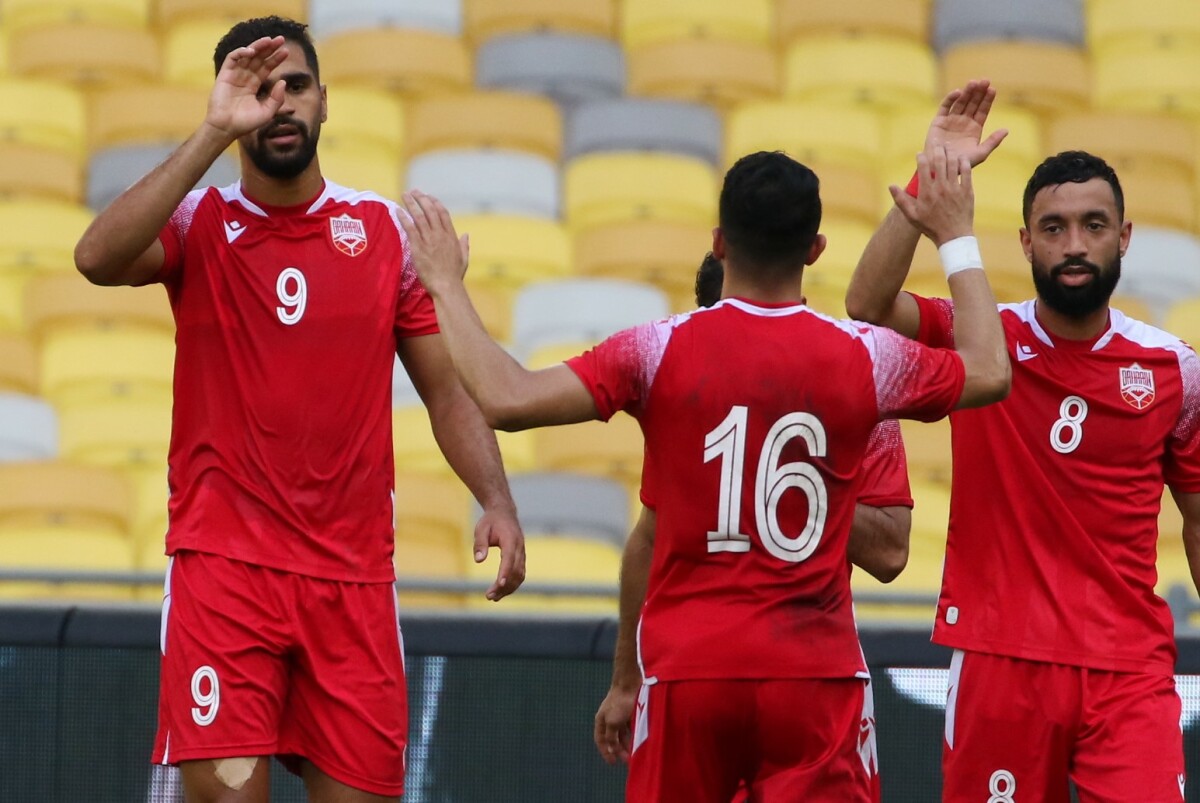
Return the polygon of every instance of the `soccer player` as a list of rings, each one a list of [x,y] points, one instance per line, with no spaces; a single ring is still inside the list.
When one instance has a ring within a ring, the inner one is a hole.
[[[403,790],[407,721],[403,656],[394,597],[393,468],[390,429],[390,383],[393,358],[398,353],[426,404],[440,448],[486,510],[474,537],[477,561],[494,545],[503,550],[499,576],[487,593],[494,600],[514,591],[524,577],[524,546],[493,434],[455,376],[429,299],[413,270],[396,203],[324,179],[315,151],[327,104],[313,45],[303,24],[271,16],[239,23],[216,45],[216,78],[205,121],[183,145],[97,217],[75,248],[77,268],[99,285],[165,284],[177,323],[176,388],[169,465],[170,502],[159,729],[154,761],[180,765],[188,801],[267,801],[272,754],[303,776],[312,801],[397,801]],[[243,178],[233,186],[190,191],[214,160],[237,141]]]
[[[1022,246],[1032,269],[1035,299],[999,307],[1014,373],[1012,395],[999,405],[952,415],[953,481],[947,552],[933,641],[953,648],[943,753],[944,801],[1067,803],[1072,780],[1082,803],[1181,801],[1185,782],[1179,702],[1172,676],[1176,656],[1171,613],[1154,591],[1157,517],[1165,481],[1180,507],[1192,576],[1200,582],[1200,369],[1196,354],[1177,338],[1108,307],[1132,233],[1117,175],[1102,159],[1081,151],[1050,156],[1035,170],[1024,191]],[[902,195],[862,256],[845,300],[851,315],[893,328],[928,345],[948,346],[961,336],[953,301],[917,297],[901,290],[918,235],[905,214],[913,198]],[[960,154],[978,140],[995,92],[976,82],[940,109],[930,136],[948,114],[977,121]]]
[[[872,432],[863,458],[862,481],[848,543],[848,559],[885,584],[897,578],[907,562],[913,503],[899,423],[894,418],[880,422]],[[630,759],[631,722],[642,677],[637,659],[636,628],[644,601],[652,554],[656,518],[649,478],[644,476],[642,491],[643,509],[625,545],[622,557],[618,630],[610,689],[595,715],[594,740],[602,758],[610,764]],[[722,263],[708,252],[697,270],[695,282],[696,305],[709,308],[721,299],[724,274]],[[870,757],[876,754],[873,740],[863,746]]]
[[[728,802],[743,780],[758,800],[870,800],[872,778],[859,753],[867,676],[852,613],[847,546],[866,443],[878,420],[891,417],[939,418],[955,407],[986,404],[1007,394],[1009,370],[995,304],[970,234],[973,206],[968,166],[947,161],[944,149],[932,149],[919,160],[923,180],[933,186],[919,201],[915,217],[944,249],[952,295],[959,302],[957,351],[928,349],[884,329],[826,318],[802,305],[801,273],[823,250],[817,176],[782,153],[756,153],[738,160],[725,177],[712,253],[725,262],[725,300],[713,307],[626,330],[566,364],[531,373],[486,335],[461,282],[467,259],[446,209],[434,199],[416,192],[404,196],[411,218],[403,219],[419,274],[432,297],[457,370],[491,425],[508,430],[605,418],[622,409],[637,417],[646,439],[645,473],[655,482],[656,534],[639,642],[645,680],[639,699],[628,785],[630,801]]]

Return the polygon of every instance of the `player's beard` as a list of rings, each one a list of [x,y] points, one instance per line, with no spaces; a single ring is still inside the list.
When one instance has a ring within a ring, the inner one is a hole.
[[[1105,306],[1116,288],[1121,275],[1121,257],[1118,252],[1105,268],[1080,258],[1068,258],[1049,270],[1035,258],[1032,265],[1032,275],[1038,297],[1050,308],[1070,318],[1084,318]],[[1088,268],[1093,276],[1092,280],[1076,287],[1064,285],[1057,279],[1064,269],[1071,266]]]
[[[255,133],[254,145],[246,147],[246,151],[252,163],[263,173],[273,178],[286,180],[295,178],[307,168],[315,157],[320,134],[321,122],[317,119],[310,133],[308,125],[295,118],[289,117],[276,119]],[[267,138],[284,125],[294,127],[300,138],[299,144],[292,150],[285,152],[274,151]]]

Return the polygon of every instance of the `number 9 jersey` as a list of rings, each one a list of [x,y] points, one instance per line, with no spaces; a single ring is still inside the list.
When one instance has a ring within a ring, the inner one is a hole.
[[[853,616],[846,549],[861,481],[860,466],[873,428],[883,418],[904,417],[933,420],[944,416],[958,403],[965,377],[961,359],[953,351],[926,348],[885,329],[823,317],[804,306],[764,305],[729,298],[713,306],[619,333],[568,363],[591,393],[602,419],[624,410],[638,419],[646,440],[645,472],[654,479],[657,525],[650,577],[638,635],[645,676],[659,680],[839,678],[867,677]]]
[[[240,184],[194,191],[187,196],[159,236],[165,252],[164,266],[154,280],[165,284],[177,324],[173,422],[169,461],[170,500],[167,551],[195,550],[294,573],[349,582],[394,581],[391,418],[391,373],[398,339],[438,332],[432,303],[412,268],[395,204],[376,195],[349,190],[327,181],[320,195],[302,206],[283,208],[261,205],[244,195]]]

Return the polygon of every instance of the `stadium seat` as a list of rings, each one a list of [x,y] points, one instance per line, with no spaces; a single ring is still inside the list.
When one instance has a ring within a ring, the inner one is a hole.
[[[902,419],[900,423],[910,477],[926,482],[942,484],[949,488],[951,480],[951,445],[949,419],[928,423]]]
[[[96,23],[131,28],[144,28],[149,24],[150,4],[147,0],[5,0],[0,10],[0,24],[7,33],[19,33],[26,29],[52,26],[63,23]]]
[[[659,290],[650,286],[621,280],[592,278],[529,284],[518,292],[513,309],[514,346],[518,355],[528,355],[543,346],[563,342],[598,342],[620,330],[667,317],[669,313],[668,298]]]
[[[434,195],[455,215],[500,214],[557,220],[559,216],[559,182],[557,162],[525,152],[505,150],[476,149],[435,151],[414,158],[409,162],[406,186]]]
[[[869,164],[859,169],[839,164],[825,164],[818,161],[804,163],[813,170],[820,179],[820,192],[823,215],[832,218],[844,218],[855,219],[872,226],[877,225],[881,219],[878,197],[882,183]]]
[[[640,481],[644,447],[641,430],[635,419],[619,413],[606,423],[592,421],[564,426],[534,430],[534,446],[537,468],[541,471],[564,471],[611,478],[631,489],[636,488]],[[541,362],[537,354],[529,360],[531,368]]]
[[[981,228],[975,230],[991,287],[999,302],[1015,302],[1032,298],[1034,294],[1030,265],[1024,254],[1016,228]],[[937,250],[927,238],[922,238],[918,245],[909,274],[909,279],[904,286],[906,290],[930,297],[949,297],[949,292]]]
[[[1167,309],[1162,325],[1163,329],[1191,344],[1200,344],[1200,297],[1190,296],[1178,300]]]
[[[77,203],[83,199],[83,171],[78,157],[59,150],[30,144],[0,140],[0,200],[16,200],[26,198]]]
[[[159,41],[148,29],[116,27],[108,24],[69,23],[25,30],[10,38],[8,58],[10,71],[14,74],[63,81],[85,88],[90,88],[157,79],[160,73]]]
[[[80,160],[85,152],[87,124],[86,109],[82,94],[77,90],[54,81],[9,77],[0,79],[0,138],[7,142],[27,144],[56,150]]]
[[[452,477],[453,473],[436,443],[425,407],[419,403],[392,408],[393,451],[396,470],[411,473],[425,473]]]
[[[1003,92],[1003,102],[1027,107],[1036,113],[1053,116],[1086,108],[1090,98],[1090,78],[1087,57],[1081,49],[1058,43],[1025,41],[975,41],[947,49],[941,59],[941,91],[946,92],[964,85],[970,79],[986,76]],[[1047,81],[1045,76],[1054,76],[1055,80]]]
[[[510,488],[521,519],[522,528],[527,534],[550,533],[569,533],[577,537],[597,540],[621,548],[624,544],[630,528],[630,503],[626,489],[619,483],[608,479],[562,472],[517,474],[510,477]],[[474,514],[479,515],[480,511],[477,505]]]
[[[778,40],[786,46],[803,37],[828,35],[885,36],[908,39],[921,44],[926,44],[929,28],[930,0],[858,0],[854,2],[832,3],[827,0],[778,0]]]
[[[1087,23],[1087,35],[1089,50],[1099,57],[1118,50],[1146,51],[1165,46],[1175,49],[1188,49],[1195,51],[1200,45],[1200,6],[1189,0],[1158,0],[1138,6],[1135,14],[1129,13],[1129,6],[1119,0],[1089,0],[1084,4]]]
[[[595,227],[625,221],[648,220],[712,226],[716,219],[717,179],[715,172],[707,162],[679,155],[618,152],[594,153],[574,159],[567,166],[564,178],[564,201],[567,223],[575,234]]]
[[[463,607],[472,596],[454,592],[442,592],[414,589],[405,589],[404,583],[410,580],[449,583],[461,583],[467,579],[467,565],[472,562],[470,558],[471,545],[469,540],[454,544],[443,541],[413,538],[399,534],[396,539],[394,561],[399,582],[398,603],[402,612],[412,608],[454,609]],[[478,598],[484,600],[483,594],[479,591]]]
[[[170,401],[172,390],[175,344],[174,334],[136,326],[107,328],[83,326],[77,328],[59,329],[46,337],[41,346],[40,394],[56,405],[80,405],[92,400],[106,399],[112,396]]]
[[[691,38],[737,41],[763,47],[773,42],[774,7],[770,0],[745,0],[735,3],[718,0],[621,0],[620,7],[621,38],[626,49],[631,52],[648,45]]]
[[[616,0],[463,0],[465,35],[474,42],[480,43],[497,36],[534,32],[550,32],[585,35],[605,38],[612,37],[615,31]]]
[[[514,150],[557,161],[562,153],[563,125],[561,111],[551,100],[526,93],[487,91],[428,97],[412,104],[407,115],[407,152],[412,157],[439,150],[473,148]]]
[[[472,85],[471,57],[463,41],[456,36],[421,30],[379,28],[341,32],[322,40],[320,53],[322,80],[334,86],[350,83],[381,88],[409,98],[464,90]]]
[[[1161,305],[1149,303],[1145,300],[1131,295],[1114,294],[1109,301],[1110,307],[1119,310],[1128,317],[1147,323],[1154,326],[1159,326],[1164,310],[1160,309]]]
[[[7,569],[59,572],[130,572],[134,570],[134,554],[130,539],[66,527],[47,527],[12,533],[0,533],[0,567]],[[129,585],[100,583],[3,581],[0,585],[0,598],[36,599],[60,601],[69,600],[88,600],[123,601],[132,599],[132,589]]]
[[[498,36],[483,43],[476,55],[476,82],[479,87],[520,91],[544,95],[566,106],[590,100],[619,96],[625,90],[626,72],[623,52],[616,43],[599,37],[574,34],[533,33]]]
[[[1042,125],[1038,116],[1031,111],[1008,102],[1004,88],[999,88],[1000,94],[988,117],[985,136],[999,129],[1007,129],[1008,133],[1001,146],[989,156],[987,163],[978,169],[987,170],[993,164],[1007,162],[1030,171],[1045,158]],[[888,183],[903,187],[915,169],[915,155],[921,151],[934,114],[932,108],[927,105],[896,110],[884,117],[882,161],[889,171],[886,177]],[[886,201],[890,209],[891,199],[889,194]]]
[[[137,467],[158,467],[165,464],[169,446],[171,429],[171,397],[127,396],[115,393],[104,399],[96,397],[56,405],[60,426],[60,453],[64,458],[91,465],[120,468]]]
[[[1200,114],[1200,50],[1186,45],[1158,45],[1143,49],[1123,48],[1093,53],[1092,59],[1094,78],[1093,104],[1097,109],[1195,115]]]
[[[1187,304],[1187,299],[1200,295],[1200,239],[1188,233],[1139,225],[1137,207],[1127,206],[1129,216],[1135,223],[1128,249],[1122,261],[1121,292],[1135,296],[1156,305],[1167,306],[1179,301]]]
[[[332,137],[327,142],[323,136],[320,145],[320,157],[322,174],[335,183],[358,190],[374,192],[386,198],[398,200],[403,186],[401,179],[403,171],[400,156],[393,151],[360,142]]]
[[[314,37],[320,40],[344,31],[383,28],[421,29],[456,36],[462,31],[462,11],[461,0],[310,0],[310,23]]]
[[[804,268],[803,286],[807,292],[844,295],[854,270],[874,230],[874,226],[853,218],[839,218],[823,215],[820,232],[826,236],[827,242],[825,250],[814,264]]]
[[[510,344],[512,337],[512,290],[489,282],[471,282],[468,286],[468,293],[475,309],[488,333],[500,344]]]
[[[119,145],[139,144],[180,143],[193,133],[204,120],[209,92],[205,89],[174,84],[156,83],[117,86],[97,91],[89,96],[88,145],[91,150]]]
[[[615,591],[619,579],[621,551],[616,545],[586,538],[574,537],[570,534],[534,534],[526,533],[526,581],[561,586],[603,586]],[[587,597],[559,595],[541,595],[530,592],[527,587],[500,603],[504,611],[536,611],[540,614],[615,614],[617,610],[616,596]],[[468,578],[489,583],[495,579],[499,564],[498,550],[493,550],[484,564],[468,563]],[[471,608],[490,608],[493,604],[479,593],[468,596],[467,605]]]
[[[300,21],[307,21],[308,0],[154,0],[157,23],[164,28],[182,22],[203,20],[224,22],[227,29],[237,22],[246,19],[271,15],[276,15]],[[210,56],[219,38],[210,43],[208,50]]]
[[[936,0],[933,16],[933,45],[939,52],[963,43],[981,40],[1041,40],[1059,42],[1078,47],[1084,45],[1084,20],[1080,0],[1008,0],[1001,4],[985,0]]]
[[[576,269],[580,275],[646,282],[668,293],[673,301],[680,296],[690,299],[693,293],[695,273],[704,255],[712,246],[712,231],[710,226],[653,221],[632,221],[593,228],[578,234],[573,238]],[[673,304],[674,309],[693,308],[694,302],[681,307]]]
[[[1144,169],[1137,165],[1128,164],[1118,173],[1125,200],[1127,216],[1141,225],[1154,226],[1189,231],[1197,217],[1196,191],[1194,179],[1182,171],[1169,172],[1152,168]]]
[[[481,285],[505,287],[512,291],[529,282],[569,277],[571,271],[570,239],[561,223],[547,219],[500,215],[463,215],[454,220],[459,234],[469,234],[471,243],[470,265],[466,275],[468,290]]]
[[[0,273],[7,269],[16,268],[46,270],[74,270],[73,250],[80,237],[91,221],[93,215],[84,207],[72,204],[41,201],[0,202]]]
[[[0,331],[0,392],[36,395],[38,387],[38,366],[36,349],[32,341],[23,333]]]
[[[175,323],[165,291],[158,287],[131,288],[96,287],[77,274],[38,276],[28,285],[25,301],[25,319],[32,333],[43,342],[57,334],[83,330],[101,335],[114,331],[148,331],[153,335],[174,335]]]
[[[360,144],[367,148],[388,153],[395,157],[400,156],[405,146],[405,110],[400,101],[390,94],[381,90],[350,85],[335,87],[329,98],[329,118],[321,127],[321,146],[332,140],[343,146],[351,147]]]
[[[598,101],[580,106],[571,113],[566,130],[566,158],[570,159],[596,151],[660,151],[701,158],[715,165],[719,163],[722,153],[722,121],[712,108],[699,104],[636,98],[621,98]]]
[[[725,109],[741,103],[777,96],[780,90],[779,59],[775,49],[765,45],[697,37],[659,42],[630,50],[628,87],[631,94],[706,103]]]
[[[53,408],[45,401],[29,395],[0,391],[0,463],[19,461],[48,460],[57,456],[57,420]]]
[[[1165,114],[1082,112],[1060,116],[1053,120],[1046,129],[1047,153],[1056,153],[1068,150],[1084,150],[1101,156],[1114,168],[1123,180],[1125,168],[1150,169],[1195,177],[1197,173],[1196,131],[1190,121]],[[1002,149],[1009,147],[1007,140]]]
[[[861,103],[869,107],[885,109],[933,102],[936,84],[936,63],[933,53],[926,45],[905,39],[871,36],[823,36],[798,39],[786,51],[783,73],[783,92],[786,97],[818,103]]]
[[[453,545],[465,559],[469,552],[471,540],[471,495],[463,482],[453,475],[398,471],[395,480],[396,497],[395,501],[397,538],[416,541],[439,542]],[[420,570],[416,566],[408,568],[410,572]]]
[[[209,91],[213,88],[216,69],[214,63],[214,49],[231,27],[229,20],[206,16],[192,19],[187,15],[181,15],[164,29],[163,44],[162,76],[167,82],[196,87]]]
[[[90,160],[88,174],[87,201],[89,208],[98,211],[102,210],[133,184],[168,158],[176,148],[177,144],[143,144],[111,147],[97,151]],[[237,162],[229,156],[222,156],[212,165],[196,186],[225,186],[236,182],[240,176]],[[324,167],[324,148],[322,154]]]
[[[883,142],[881,118],[869,109],[787,101],[767,101],[745,104],[730,112],[726,128],[725,163],[730,165],[743,155],[762,150],[783,150],[804,164],[837,165],[857,170],[873,170],[877,165]],[[921,146],[919,142],[912,146],[914,155]]]

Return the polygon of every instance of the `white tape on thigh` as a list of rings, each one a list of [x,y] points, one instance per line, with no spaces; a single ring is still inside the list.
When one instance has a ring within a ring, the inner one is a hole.
[[[240,757],[214,760],[215,775],[222,784],[234,791],[240,791],[250,779],[258,762],[258,757]]]

